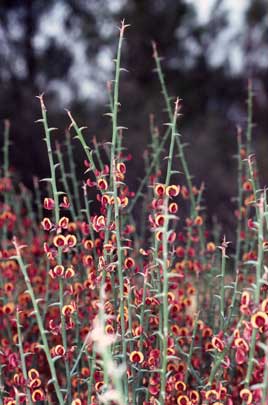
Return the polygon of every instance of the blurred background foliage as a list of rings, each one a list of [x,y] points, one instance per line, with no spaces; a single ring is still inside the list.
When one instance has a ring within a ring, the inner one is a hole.
[[[129,181],[134,190],[143,174],[142,155],[150,138],[149,127],[149,116],[153,113],[161,135],[164,129],[162,123],[167,120],[157,78],[153,71],[154,66],[151,43],[154,39],[163,58],[163,65],[170,94],[183,99],[183,115],[180,129],[186,141],[190,143],[187,153],[191,170],[198,186],[202,180],[206,185],[206,199],[209,213],[220,217],[226,229],[233,220],[230,209],[235,207],[231,199],[236,193],[236,168],[233,156],[236,151],[236,124],[246,127],[246,113],[247,81],[252,78],[255,92],[254,103],[254,120],[257,124],[254,131],[263,184],[267,184],[268,159],[267,114],[268,74],[268,24],[266,0],[234,0],[245,5],[239,19],[233,18],[232,9],[227,7],[228,0],[215,0],[205,18],[199,18],[197,0],[0,0],[0,119],[8,118],[11,122],[11,134],[13,141],[11,162],[18,172],[21,180],[31,187],[33,174],[44,178],[48,169],[45,149],[42,140],[42,129],[33,121],[39,118],[39,106],[35,96],[44,91],[49,112],[50,124],[59,128],[57,138],[63,141],[65,128],[69,124],[64,108],[70,108],[79,123],[88,126],[88,140],[95,135],[99,141],[110,139],[110,121],[102,115],[107,111],[107,98],[106,81],[112,79],[114,57],[118,34],[117,26],[123,17],[131,26],[127,33],[123,54],[123,66],[130,72],[122,75],[120,95],[121,103],[120,124],[129,128],[125,135],[125,143],[134,156],[130,164]],[[78,147],[77,154],[78,161],[83,161]]]

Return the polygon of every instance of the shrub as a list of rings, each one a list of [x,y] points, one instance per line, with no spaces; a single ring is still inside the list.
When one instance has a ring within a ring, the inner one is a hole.
[[[260,189],[252,146],[252,88],[249,84],[248,120],[245,138],[240,128],[237,132],[238,191],[236,215],[237,231],[234,254],[228,258],[229,243],[225,237],[220,238],[217,229],[206,230],[206,216],[202,207],[204,186],[195,186],[187,164],[184,144],[178,130],[181,102],[178,98],[174,105],[167,92],[159,56],[154,43],[153,54],[168,117],[165,132],[160,134],[152,119],[150,152],[145,157],[146,174],[135,193],[126,184],[129,155],[123,146],[125,128],[119,125],[119,84],[121,72],[121,49],[126,26],[123,21],[120,30],[118,50],[115,62],[115,78],[110,95],[112,131],[112,141],[100,146],[95,140],[88,146],[83,129],[68,110],[70,125],[66,140],[67,162],[61,145],[54,143],[54,128],[50,127],[43,95],[39,96],[42,117],[37,121],[43,124],[51,177],[41,180],[48,188],[39,187],[38,179],[34,179],[34,194],[17,184],[9,170],[9,122],[5,124],[2,179],[0,183],[2,194],[0,222],[1,235],[0,372],[0,404],[10,405],[23,403],[89,405],[102,404],[176,404],[180,405],[267,404],[268,351],[266,345],[268,327],[267,268],[266,263],[268,215],[266,189]],[[85,155],[85,172],[82,188],[73,162],[71,139],[79,140]],[[88,198],[94,192],[94,208]]]

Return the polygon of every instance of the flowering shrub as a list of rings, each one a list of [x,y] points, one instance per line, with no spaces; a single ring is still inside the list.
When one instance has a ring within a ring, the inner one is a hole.
[[[3,169],[0,182],[1,196],[0,226],[1,234],[0,269],[1,296],[0,307],[0,404],[62,404],[81,405],[111,404],[246,405],[268,404],[268,352],[266,344],[268,333],[268,268],[266,264],[268,215],[266,189],[260,189],[252,146],[252,89],[249,85],[247,130],[245,138],[239,128],[237,132],[238,191],[236,215],[237,227],[235,254],[228,258],[229,242],[219,236],[216,228],[214,233],[207,230],[202,204],[204,186],[193,185],[185,155],[185,145],[178,130],[181,102],[177,98],[174,107],[168,95],[157,50],[153,44],[153,54],[168,115],[167,130],[161,135],[151,120],[152,141],[149,154],[145,156],[146,174],[135,193],[125,184],[129,158],[123,146],[124,128],[118,125],[119,89],[121,48],[126,25],[122,22],[115,66],[115,78],[110,95],[112,130],[112,141],[102,146],[95,141],[88,147],[83,130],[68,110],[70,125],[66,140],[68,168],[60,144],[54,144],[53,128],[49,126],[43,95],[39,96],[42,117],[37,121],[43,125],[51,177],[41,180],[48,185],[44,188],[34,179],[34,195],[15,182],[9,170],[9,123],[5,124]],[[85,155],[85,170],[82,188],[76,172],[72,154],[71,138],[78,140]],[[139,219],[135,222],[134,208],[140,203]],[[88,199],[95,192],[95,209]],[[108,165],[101,157],[108,152]],[[182,206],[187,215],[181,215]]]

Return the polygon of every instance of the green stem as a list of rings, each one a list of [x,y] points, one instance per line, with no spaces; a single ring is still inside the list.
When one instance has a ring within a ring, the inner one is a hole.
[[[256,209],[259,213],[258,226],[258,256],[256,266],[256,282],[254,294],[254,302],[255,306],[259,306],[261,287],[261,283],[263,264],[263,237],[264,203],[264,198],[262,194],[260,200]],[[245,380],[245,387],[248,388],[250,383],[254,365],[254,358],[255,352],[256,340],[258,329],[254,328],[252,332],[248,362],[248,366],[246,375]]]
[[[43,95],[40,95],[39,97],[42,114],[42,119],[37,122],[42,122],[44,127],[45,133],[45,138],[44,138],[47,148],[48,155],[51,174],[51,185],[53,198],[55,205],[54,209],[55,215],[55,223],[58,224],[60,218],[59,205],[59,194],[57,190],[56,179],[56,165],[54,164],[52,147],[51,144],[50,133],[56,128],[49,128],[48,125],[47,116],[47,112],[43,99]]]
[[[34,313],[36,317],[37,323],[41,337],[43,345],[43,349],[45,353],[48,363],[52,379],[51,383],[53,383],[58,400],[60,405],[64,405],[65,403],[61,391],[58,380],[54,362],[51,356],[46,335],[46,331],[45,331],[40,313],[37,302],[29,277],[27,273],[27,268],[22,259],[19,246],[16,244],[15,240],[14,243],[16,250],[16,256],[13,257],[13,259],[17,260],[24,278],[32,303],[34,309]]]
[[[190,198],[191,204],[191,210],[192,216],[195,211],[196,213],[196,207],[195,200],[193,192],[192,179],[185,156],[184,151],[184,146],[181,142],[179,136],[177,136],[176,141],[179,152],[179,156],[186,180],[189,191]],[[157,49],[155,44],[153,44],[153,56],[155,60],[156,66],[156,71],[158,75],[161,87],[162,94],[163,94],[170,122],[172,122],[173,116],[170,97],[168,95],[167,88],[165,83],[164,76],[161,65],[161,60],[158,54]]]
[[[76,205],[76,209],[77,213],[79,213],[81,209],[80,199],[79,194],[79,184],[76,173],[76,169],[74,159],[73,150],[70,139],[70,134],[67,130],[66,135],[66,139],[67,153],[70,171],[70,174],[72,182],[72,186]]]
[[[187,359],[187,363],[185,379],[185,384],[187,385],[190,372],[192,364],[191,365],[192,360],[192,356],[193,354],[195,341],[198,328],[198,322],[199,314],[197,314],[195,318],[195,321],[192,335],[190,347],[189,352]]]
[[[167,263],[168,261],[168,235],[169,221],[170,217],[168,214],[168,197],[165,197],[164,206],[164,222],[162,231],[163,237],[163,257],[162,261],[163,273],[162,306],[163,314],[163,327],[161,331],[162,339],[162,355],[161,374],[160,403],[163,405],[165,404],[166,389],[166,379],[167,357],[167,350],[169,327],[169,319],[168,296],[169,267]],[[174,152],[174,147],[176,135],[176,125],[179,109],[179,101],[177,98],[175,105],[175,110],[172,118],[171,125],[172,130],[169,150],[167,167],[165,183],[166,187],[169,186],[172,173],[172,164]]]
[[[253,91],[252,82],[250,79],[248,82],[248,89],[247,108],[247,127],[246,134],[247,144],[246,143],[247,158],[252,152],[252,130],[254,125],[253,124]]]
[[[37,209],[37,214],[39,224],[42,220],[43,216],[42,208],[41,195],[39,185],[39,181],[37,177],[34,177],[33,180],[34,187],[35,193],[35,202]]]
[[[25,382],[28,380],[27,369],[26,367],[25,356],[23,348],[23,343],[22,338],[21,327],[19,317],[19,311],[17,307],[16,312],[16,322],[18,337],[18,344],[21,361],[21,363],[22,371]],[[27,400],[28,400],[30,405],[32,405],[31,393],[29,388],[27,386],[26,388],[27,396]]]
[[[6,179],[10,177],[9,170],[9,147],[10,143],[9,139],[10,131],[10,122],[7,120],[5,120],[4,125],[4,135],[3,156],[3,174]],[[6,249],[7,241],[7,226],[5,223],[3,227],[2,243],[2,247]],[[10,197],[10,193],[11,192],[8,191],[4,192],[4,204],[6,210],[7,208],[9,203]],[[1,289],[3,286],[2,279],[2,275],[1,277],[0,282]]]
[[[122,256],[121,235],[120,229],[121,229],[119,214],[119,207],[117,198],[118,196],[118,191],[117,189],[118,185],[114,176],[115,171],[116,151],[118,132],[118,125],[117,121],[119,101],[119,88],[121,52],[122,44],[124,36],[124,32],[127,26],[122,22],[120,33],[116,59],[115,62],[115,76],[113,97],[112,124],[112,138],[110,164],[110,187],[112,190],[114,202],[115,227],[117,250],[117,269],[119,281],[119,289],[120,311],[120,319],[123,359],[126,364],[127,360],[127,351],[125,335],[124,303],[124,287],[123,264]],[[124,380],[125,399],[127,396],[127,377],[125,374]]]
[[[225,318],[224,314],[225,302],[225,280],[226,260],[227,256],[226,253],[226,249],[228,246],[228,241],[227,243],[224,236],[224,239],[221,248],[222,252],[221,271],[221,276],[220,274],[221,282],[221,286],[220,305],[220,330],[224,329]]]
[[[4,125],[4,136],[3,155],[3,173],[5,178],[8,178],[9,176],[9,148],[10,142],[9,138],[10,130],[10,122],[7,120],[5,120]]]
[[[263,377],[263,383],[262,396],[262,400],[261,405],[265,405],[267,404],[268,386],[268,357],[267,344],[266,342],[265,349],[265,367]]]
[[[169,325],[168,322],[169,318],[168,299],[168,268],[167,264],[168,256],[168,240],[167,236],[169,220],[168,218],[167,203],[167,198],[165,204],[165,218],[163,230],[163,259],[162,263],[163,269],[163,279],[162,302],[163,319],[162,338],[162,351],[161,374],[160,402],[163,405],[165,404],[166,392],[166,385],[167,351]]]
[[[160,143],[159,147],[155,153],[150,165],[137,190],[134,197],[131,201],[128,208],[128,213],[130,214],[133,210],[138,200],[142,195],[142,191],[144,187],[147,183],[148,179],[152,172],[154,168],[159,162],[159,158],[161,153],[162,153],[165,143],[168,138],[170,134],[170,128],[168,128],[163,137],[163,138]]]
[[[72,216],[73,220],[76,221],[78,217],[75,211],[74,203],[72,195],[70,189],[67,179],[65,167],[61,151],[60,146],[57,142],[56,149],[56,153],[58,160],[60,164],[61,179],[66,193],[70,202],[70,209]]]
[[[241,212],[242,204],[242,194],[243,196],[242,187],[242,169],[243,169],[241,157],[240,155],[241,151],[241,128],[237,128],[237,138],[238,150],[237,154],[238,164],[238,200],[237,204],[238,216],[237,222],[236,237],[236,243],[235,264],[235,270],[236,272],[239,264],[241,249],[241,239],[242,217],[242,210]]]
[[[46,142],[49,161],[51,176],[50,180],[51,184],[52,193],[55,205],[54,206],[55,220],[56,226],[59,222],[60,216],[59,196],[62,192],[57,191],[56,173],[56,169],[57,165],[54,164],[52,148],[51,144],[50,133],[56,128],[49,128],[47,118],[47,113],[45,105],[43,100],[43,96],[39,96],[42,113],[42,121],[44,126],[45,134],[45,142]],[[67,339],[65,317],[63,313],[64,299],[64,283],[62,277],[59,280],[59,299],[61,318],[61,325],[63,345],[66,353],[68,352],[68,348]],[[65,365],[67,384],[67,397],[70,402],[71,390],[71,384],[69,368],[69,364],[67,359],[64,360]],[[62,249],[58,247],[58,254],[57,261],[59,265],[62,265]]]

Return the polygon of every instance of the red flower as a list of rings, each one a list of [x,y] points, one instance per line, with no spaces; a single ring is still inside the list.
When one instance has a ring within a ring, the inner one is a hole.
[[[251,319],[251,323],[253,327],[259,329],[259,330],[263,330],[264,327],[268,325],[268,316],[265,312],[261,311],[258,311],[258,312],[252,315]]]
[[[53,199],[51,198],[45,198],[44,201],[44,208],[48,210],[53,210],[55,206],[55,203]]]
[[[188,397],[189,396],[184,395],[180,395],[177,399],[177,404],[180,405],[191,405],[191,403]]]
[[[44,230],[46,231],[50,231],[52,229],[53,225],[50,219],[45,217],[42,221],[41,224]]]
[[[32,400],[33,402],[44,401],[45,397],[45,395],[42,389],[36,389],[38,390],[34,390],[32,394]]]
[[[138,351],[134,351],[132,352],[131,352],[129,357],[130,361],[130,362],[135,363],[141,364],[144,360],[144,356],[142,352]]]
[[[176,185],[171,185],[166,188],[165,192],[168,197],[174,197],[178,196],[178,195],[180,191],[180,186]]]
[[[157,197],[162,197],[164,195],[166,187],[164,184],[157,184],[154,189],[155,193]]]
[[[68,198],[69,197],[65,196],[63,197],[63,201],[60,205],[60,207],[67,209],[70,207],[70,203]]]
[[[212,344],[213,348],[217,349],[218,352],[222,352],[223,351],[225,346],[223,340],[216,336],[215,335],[212,339]]]
[[[252,394],[249,389],[248,389],[245,388],[241,390],[239,396],[240,394],[240,398],[244,401],[245,401],[247,405],[250,405],[252,402],[253,397]]]

